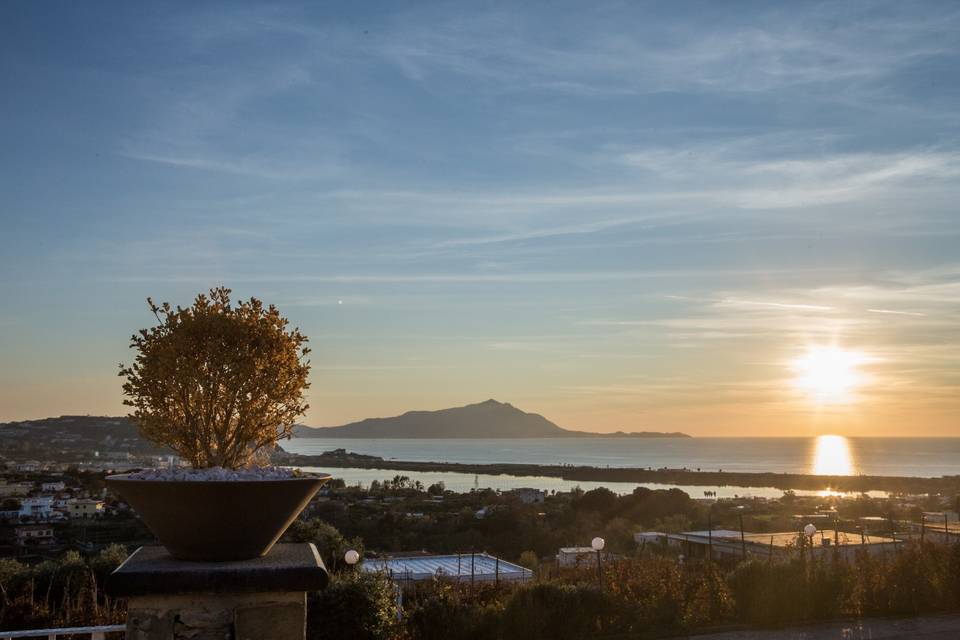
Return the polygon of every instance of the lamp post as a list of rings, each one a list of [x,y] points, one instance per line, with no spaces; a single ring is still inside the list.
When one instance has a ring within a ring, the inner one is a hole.
[[[597,557],[598,580],[598,584],[602,590],[602,570],[601,553],[605,545],[605,540],[601,537],[595,537],[591,542],[591,547],[596,551]]]
[[[349,567],[353,568],[358,562],[360,558],[359,553],[355,550],[351,549],[346,551],[344,555],[344,560]]]
[[[743,513],[745,509],[745,505],[739,505],[735,508],[737,508],[740,532],[741,546],[741,550],[742,560],[746,560],[746,555],[745,538],[743,520]]]
[[[805,542],[809,543],[810,550],[811,560],[813,559],[813,538],[817,532],[816,526],[811,523],[807,523],[803,528],[803,533],[806,539]]]

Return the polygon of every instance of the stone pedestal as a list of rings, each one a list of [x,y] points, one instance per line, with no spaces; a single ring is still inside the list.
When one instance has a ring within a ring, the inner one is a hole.
[[[128,604],[126,640],[304,640],[306,630],[306,592],[323,589],[329,578],[313,544],[277,544],[266,557],[246,561],[209,563],[182,561],[173,558],[160,546],[140,547],[110,576],[107,587],[112,596],[127,598]]]

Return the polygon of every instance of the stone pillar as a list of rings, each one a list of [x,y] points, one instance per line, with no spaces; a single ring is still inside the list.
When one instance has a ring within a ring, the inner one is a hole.
[[[306,592],[323,589],[328,581],[327,572],[313,544],[277,544],[266,557],[246,561],[208,563],[175,560],[162,546],[147,546],[139,548],[110,576],[107,587],[112,596],[127,598],[128,604],[126,640],[304,640],[306,632]]]

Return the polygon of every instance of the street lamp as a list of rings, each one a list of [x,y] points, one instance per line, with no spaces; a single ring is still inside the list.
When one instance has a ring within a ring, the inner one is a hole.
[[[360,554],[356,550],[350,549],[344,555],[344,560],[348,566],[352,567],[357,564],[360,558]]]
[[[816,526],[811,523],[807,523],[803,528],[800,542],[801,546],[801,560],[803,556],[803,550],[808,541],[811,551],[811,560],[813,556],[813,536],[816,534],[817,530]]]
[[[601,537],[594,537],[591,543],[591,547],[596,551],[597,557],[598,579],[598,584],[602,589],[602,576],[601,553],[605,546],[605,540]]]

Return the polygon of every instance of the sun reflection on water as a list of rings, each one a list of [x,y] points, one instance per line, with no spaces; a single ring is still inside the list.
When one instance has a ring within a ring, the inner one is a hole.
[[[821,435],[816,438],[811,459],[811,473],[815,475],[832,475],[836,476],[847,475],[852,475],[856,472],[855,466],[848,439],[842,436],[834,435]]]

